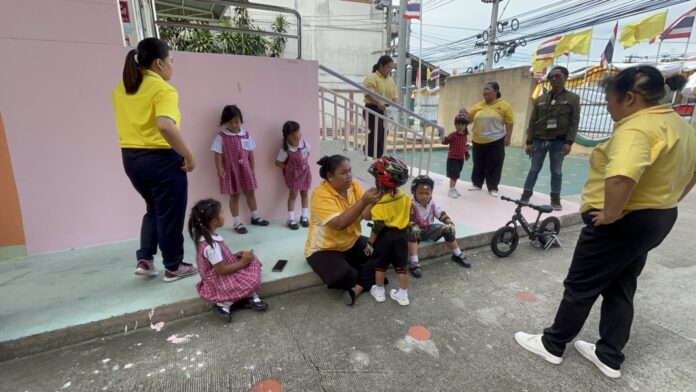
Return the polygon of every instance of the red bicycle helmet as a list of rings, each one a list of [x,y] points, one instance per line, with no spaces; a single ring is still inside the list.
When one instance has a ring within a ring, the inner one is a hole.
[[[380,190],[385,191],[393,195],[396,192],[397,188],[405,184],[408,180],[408,167],[399,159],[389,156],[383,156],[374,161],[367,171],[375,177],[377,185]]]

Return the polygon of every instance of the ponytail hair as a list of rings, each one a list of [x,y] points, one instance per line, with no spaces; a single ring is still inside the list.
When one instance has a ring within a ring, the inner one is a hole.
[[[283,149],[284,151],[288,151],[289,145],[288,147],[287,139],[288,137],[300,129],[300,124],[294,121],[286,121],[283,126],[282,128],[283,142]]]
[[[127,94],[135,94],[138,90],[143,80],[143,70],[151,67],[153,62],[158,59],[166,59],[169,55],[169,47],[165,42],[157,38],[145,38],[139,42],[137,49],[133,49],[129,51],[126,57],[123,72],[123,82]]]
[[[372,73],[377,72],[377,71],[379,67],[379,65],[378,64],[374,64],[372,68]]]
[[[496,96],[497,98],[501,98],[500,87],[498,83],[494,81],[493,82],[489,82],[485,84],[488,85],[496,92]]]
[[[204,199],[196,203],[192,208],[189,216],[188,227],[188,231],[194,243],[195,246],[202,236],[206,243],[212,247],[214,244],[212,237],[212,221],[218,218],[221,210],[221,203],[214,199]]]
[[[323,156],[317,163],[320,167],[319,175],[323,179],[328,179],[328,174],[333,174],[338,167],[345,161],[351,161],[346,156],[338,155],[327,156]]]

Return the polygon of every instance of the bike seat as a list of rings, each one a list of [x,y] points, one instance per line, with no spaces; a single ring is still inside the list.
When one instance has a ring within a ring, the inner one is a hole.
[[[542,206],[537,206],[537,210],[543,213],[549,213],[553,212],[553,208],[549,205],[540,205]]]

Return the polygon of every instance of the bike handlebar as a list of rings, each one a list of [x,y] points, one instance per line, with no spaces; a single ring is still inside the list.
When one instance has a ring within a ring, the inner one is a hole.
[[[524,206],[529,207],[537,211],[542,212],[548,213],[553,211],[553,209],[549,206],[539,206],[513,199],[505,196],[501,196],[500,198],[505,201],[506,201],[512,202],[520,206]]]

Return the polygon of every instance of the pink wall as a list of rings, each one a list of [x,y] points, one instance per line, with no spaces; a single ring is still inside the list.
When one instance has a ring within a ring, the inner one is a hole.
[[[0,111],[4,119],[22,212],[28,252],[32,254],[136,238],[144,206],[123,172],[113,119],[111,92],[119,79],[127,50],[120,45],[121,40],[116,1],[94,0],[31,0],[31,9],[52,11],[33,18],[31,25],[10,22],[27,6],[25,2],[3,2],[0,6]],[[256,158],[259,187],[257,198],[264,216],[281,219],[285,214],[286,189],[279,171],[273,164],[280,142],[280,127],[285,120],[294,119],[302,125],[304,137],[313,147],[312,158],[318,157],[317,63],[313,62],[253,57],[183,53],[175,52],[175,74],[171,82],[179,91],[183,133],[197,157],[197,168],[189,177],[189,199],[191,203],[201,198],[212,196],[224,201],[219,194],[210,145],[217,131],[216,124],[223,106],[234,103],[241,107],[246,121],[245,127],[251,131],[257,142]],[[60,3],[61,15],[75,13],[81,17],[59,26],[50,21],[56,3]],[[318,181],[318,172],[313,168],[315,185]]]

